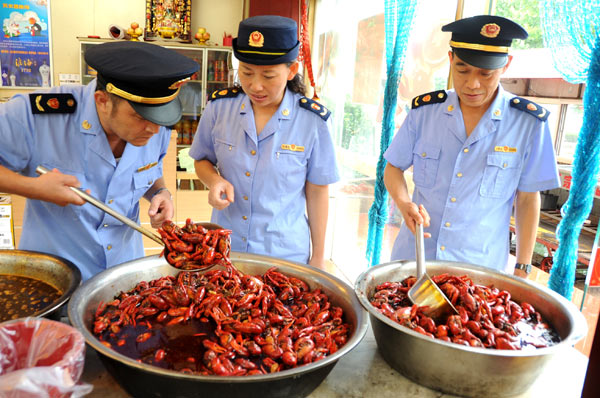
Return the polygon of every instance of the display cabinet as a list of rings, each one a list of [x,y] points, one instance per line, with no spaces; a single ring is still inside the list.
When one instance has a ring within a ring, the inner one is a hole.
[[[234,81],[234,73],[232,53],[231,47],[203,46],[191,44],[154,41],[149,43],[166,47],[174,50],[196,61],[200,66],[199,71],[193,75],[190,81],[182,87],[179,97],[183,106],[183,118],[173,127],[177,131],[178,173],[178,188],[182,187],[194,189],[202,188],[198,181],[187,181],[193,178],[193,170],[183,167],[179,152],[184,151],[183,157],[186,153],[185,149],[190,147],[200,117],[210,95],[216,90],[231,86]],[[81,83],[86,84],[93,80],[97,72],[86,64],[84,54],[91,47],[112,39],[104,39],[78,38],[80,43],[80,69]],[[187,180],[181,185],[180,180]]]

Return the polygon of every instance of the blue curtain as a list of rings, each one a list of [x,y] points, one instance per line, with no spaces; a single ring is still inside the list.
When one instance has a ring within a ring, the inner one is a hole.
[[[572,83],[586,83],[586,89],[583,101],[584,117],[575,151],[572,175],[572,183],[568,199],[561,209],[563,217],[557,229],[559,245],[553,259],[553,266],[550,274],[549,287],[566,298],[571,299],[573,291],[577,258],[578,239],[583,223],[591,211],[600,160],[600,0],[541,0],[540,4],[545,46],[551,50],[554,66],[560,72],[564,79]]]
[[[383,180],[383,174],[386,164],[383,154],[387,150],[394,133],[395,124],[394,120],[397,102],[398,84],[405,56],[407,43],[414,17],[417,0],[385,0],[385,37],[387,77],[384,95],[384,106],[380,147],[380,153],[377,165],[374,195],[374,201],[369,211],[369,225],[366,255],[367,260],[370,266],[374,265],[379,263],[384,227],[387,220],[387,203],[388,195]]]

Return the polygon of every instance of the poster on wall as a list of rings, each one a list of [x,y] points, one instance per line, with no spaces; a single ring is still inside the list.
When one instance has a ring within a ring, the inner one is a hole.
[[[0,20],[2,20],[2,33],[0,39],[0,56],[1,88],[29,87],[50,87],[52,83],[51,79],[50,46],[49,0],[2,0],[0,4]]]

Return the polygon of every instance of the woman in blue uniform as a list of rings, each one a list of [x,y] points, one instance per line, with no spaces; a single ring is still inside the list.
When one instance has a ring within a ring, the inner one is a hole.
[[[237,38],[233,40],[234,55],[240,61],[239,74],[240,86],[213,93],[200,121],[189,155],[195,160],[195,167],[198,177],[209,189],[209,204],[214,207],[212,221],[232,230],[232,250],[273,256],[320,267],[324,266],[324,245],[328,211],[328,185],[339,180],[328,119],[331,113],[320,104],[304,97],[304,87],[299,76],[297,26],[294,20],[278,16],[257,16],[241,21]]]

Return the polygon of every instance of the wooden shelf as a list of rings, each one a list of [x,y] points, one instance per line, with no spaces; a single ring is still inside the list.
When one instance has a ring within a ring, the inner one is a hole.
[[[181,182],[183,180],[189,180],[190,188],[189,190],[193,191],[200,190],[205,190],[204,184],[200,183],[196,174],[192,172],[182,171],[177,171],[176,173],[177,189],[180,190]]]
[[[176,173],[176,177],[178,180],[181,179],[198,179],[197,175],[196,174],[192,172],[182,171],[177,171]]]

